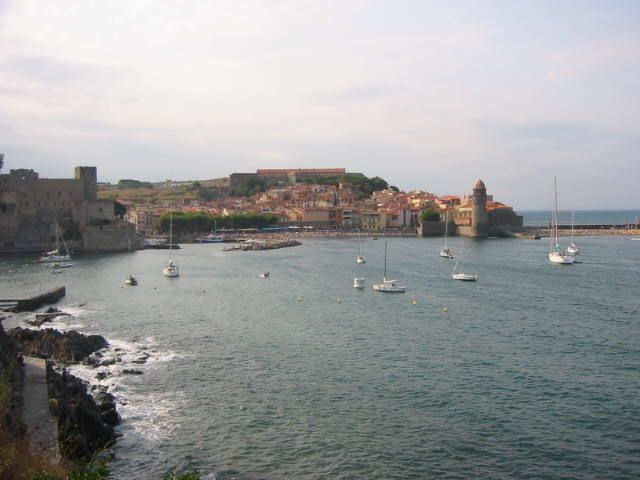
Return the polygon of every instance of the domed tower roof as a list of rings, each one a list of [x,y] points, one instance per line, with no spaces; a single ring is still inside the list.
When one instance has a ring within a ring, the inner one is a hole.
[[[481,179],[478,179],[476,183],[475,182],[474,190],[486,190],[486,187],[484,183]]]

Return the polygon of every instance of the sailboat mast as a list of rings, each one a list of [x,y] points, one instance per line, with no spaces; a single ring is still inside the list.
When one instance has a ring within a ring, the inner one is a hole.
[[[173,230],[172,223],[172,204],[170,204],[170,226],[169,245],[169,253],[170,261],[172,258],[172,228]]]
[[[385,248],[384,267],[384,277],[383,275],[384,281],[386,281],[387,267],[387,241],[385,241]]]
[[[58,255],[60,253],[60,249],[59,240],[60,239],[59,226],[56,218],[55,223],[55,249]]]
[[[445,212],[445,231],[443,243],[443,247],[446,248],[447,242],[448,224],[448,212],[449,211]]]
[[[557,177],[554,176],[554,216],[553,220],[554,228],[554,235],[556,247],[558,244],[558,213],[557,190]]]
[[[574,240],[574,211],[572,211],[571,230],[571,241],[573,244]]]

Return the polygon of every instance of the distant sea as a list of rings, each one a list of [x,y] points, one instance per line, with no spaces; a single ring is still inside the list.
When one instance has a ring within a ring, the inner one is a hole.
[[[574,224],[579,225],[621,224],[636,223],[640,217],[640,209],[638,210],[576,210],[574,213]],[[524,216],[524,226],[547,226],[551,219],[552,210],[517,210],[518,214]],[[559,225],[571,225],[572,212],[567,210],[560,210],[558,214]]]

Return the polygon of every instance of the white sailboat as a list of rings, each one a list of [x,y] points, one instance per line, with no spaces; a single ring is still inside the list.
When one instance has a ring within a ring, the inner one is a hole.
[[[134,286],[138,285],[138,282],[136,278],[132,275],[131,270],[132,270],[131,265],[131,243],[129,239],[128,241],[128,245],[129,269],[129,273],[125,280],[125,284],[130,286]]]
[[[387,280],[387,243],[385,240],[385,252],[384,271],[383,282],[379,283],[373,284],[373,290],[388,293],[403,293],[406,291],[406,287],[397,285],[396,280]]]
[[[552,222],[550,236],[550,250],[548,256],[550,262],[554,264],[558,264],[562,265],[573,264],[575,260],[574,256],[568,254],[561,249],[558,239],[558,213],[557,190],[557,181],[554,175],[554,210],[552,216]]]
[[[358,231],[358,241],[359,251],[356,261],[358,264],[362,264],[366,263],[366,259],[362,253],[360,231]]]
[[[214,220],[214,231],[210,233],[204,237],[198,239],[199,244],[200,243],[221,243],[225,241],[225,237],[223,235],[217,234],[217,222],[218,221]]]
[[[444,258],[453,259],[454,255],[452,251],[448,246],[447,248],[448,226],[448,212],[446,212],[445,215],[445,230],[443,243],[443,247],[439,254],[440,256]]]
[[[574,211],[572,211],[572,215],[571,234],[571,242],[568,248],[567,249],[567,253],[574,256],[579,254],[580,250],[574,241]]]
[[[179,271],[179,267],[173,262],[172,258],[173,236],[172,211],[172,204],[170,207],[170,223],[169,246],[169,261],[163,270],[164,275],[168,277],[179,277],[180,273]]]
[[[477,281],[479,275],[467,273],[457,271],[458,265],[461,260],[464,256],[464,242],[463,247],[461,258],[456,260],[453,270],[451,275],[454,280],[469,281]]]
[[[44,253],[38,260],[39,263],[54,264],[58,267],[65,268],[73,266],[68,248],[60,231],[57,221],[55,221],[55,248],[52,250]],[[65,252],[61,252],[60,247],[61,240]]]

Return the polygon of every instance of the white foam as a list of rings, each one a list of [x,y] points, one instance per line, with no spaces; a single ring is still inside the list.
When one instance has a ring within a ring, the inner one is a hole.
[[[101,361],[116,360],[114,364],[95,367],[87,365],[75,365],[70,368],[71,373],[78,376],[92,385],[99,385],[116,397],[118,411],[124,423],[120,428],[124,433],[130,432],[150,442],[157,442],[169,437],[177,427],[176,418],[180,418],[178,413],[186,401],[185,392],[141,393],[136,387],[141,376],[123,373],[125,369],[136,370],[145,373],[180,356],[175,351],[159,349],[155,337],[149,337],[138,341],[130,341],[119,339],[109,340],[109,346],[99,352]],[[95,376],[100,372],[107,372],[107,376],[99,381]]]
[[[186,403],[187,393],[183,391],[168,391],[161,393],[148,393],[142,394],[130,393],[124,402],[119,402],[118,409],[126,424],[132,428],[134,432],[146,440],[155,443],[170,437],[179,425],[178,419],[180,411]]]

